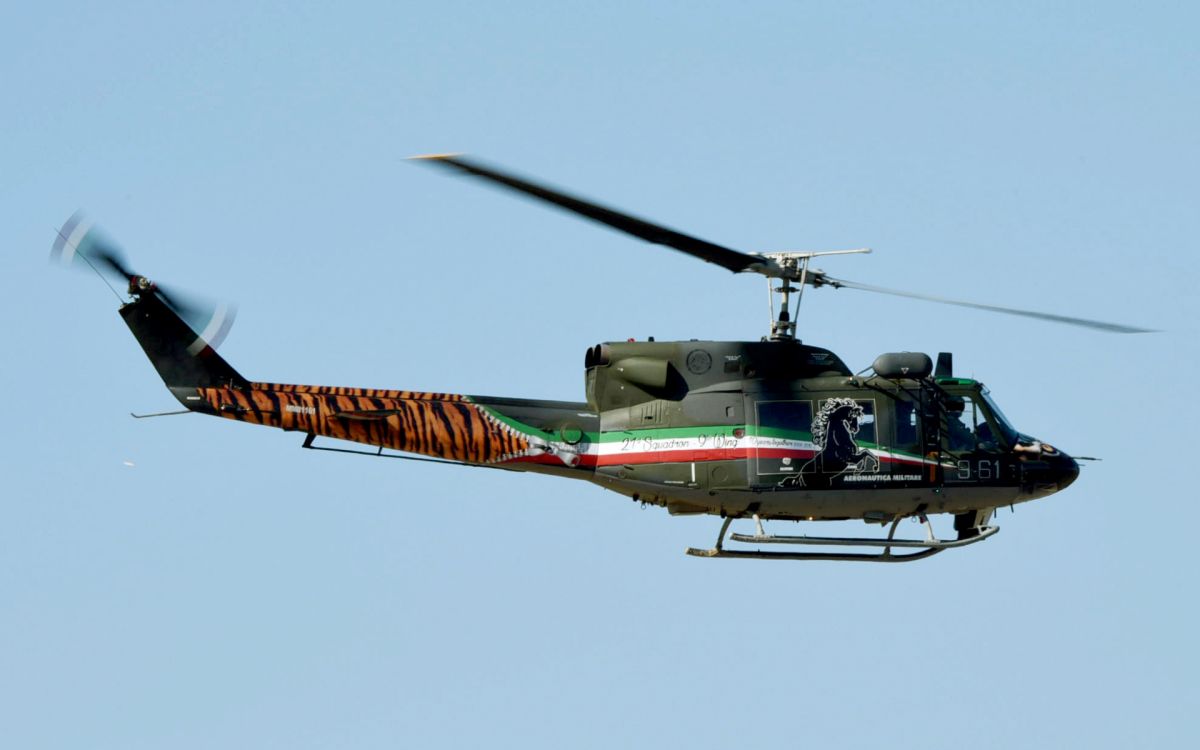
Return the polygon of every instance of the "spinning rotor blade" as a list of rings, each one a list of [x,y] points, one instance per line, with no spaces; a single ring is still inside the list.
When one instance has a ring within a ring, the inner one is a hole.
[[[118,278],[125,285],[130,296],[153,294],[175,312],[199,336],[192,346],[195,354],[206,345],[216,349],[229,333],[236,316],[236,306],[229,304],[215,304],[150,281],[130,269],[119,246],[99,230],[80,210],[72,215],[58,232],[51,250],[51,260],[66,265],[85,265],[103,277]]]
[[[66,222],[58,232],[51,250],[51,260],[66,265],[72,265],[81,260],[96,271],[119,277],[123,282],[127,282],[136,275],[129,270],[120,248],[109,238],[103,235],[81,211],[76,211]]]
[[[231,303],[214,303],[202,300],[190,294],[183,294],[173,288],[169,292],[156,282],[154,292],[159,298],[177,313],[202,340],[214,349],[218,348],[227,336],[236,318],[237,307]]]
[[[820,285],[827,284],[836,288],[842,287],[958,306],[993,312],[1020,316],[1094,329],[1112,333],[1142,333],[1155,332],[1154,330],[1080,318],[970,302],[914,293],[870,285],[823,276]]]
[[[412,158],[452,168],[542,200],[652,243],[667,246],[735,272],[764,270],[770,266],[770,261],[761,256],[744,253],[697,238],[546,187],[485,166],[457,155],[426,155]]]

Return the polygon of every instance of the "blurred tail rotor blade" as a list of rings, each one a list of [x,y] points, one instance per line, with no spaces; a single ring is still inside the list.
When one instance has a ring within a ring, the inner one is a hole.
[[[128,266],[118,245],[104,234],[80,211],[76,211],[59,230],[51,250],[51,260],[68,266],[82,263],[101,273],[118,276],[124,281],[129,281],[134,275]]]
[[[236,306],[231,303],[215,303],[201,300],[192,295],[182,294],[173,288],[169,290],[157,283],[155,289],[159,298],[175,311],[197,335],[197,339],[189,348],[189,352],[193,354],[197,353],[207,345],[216,350],[226,338],[236,318]]]
[[[115,276],[128,285],[127,291],[130,296],[154,294],[178,315],[198,336],[188,349],[190,354],[197,354],[207,346],[216,349],[228,335],[236,316],[236,307],[231,304],[214,303],[164,287],[132,271],[129,267],[119,246],[103,234],[82,212],[76,211],[59,230],[51,250],[51,260],[65,265],[88,266],[103,276]]]
[[[986,311],[1020,316],[1077,326],[1113,333],[1150,333],[1156,330],[1106,322],[1047,313],[963,301],[909,292],[826,277],[823,283],[839,288],[843,287],[878,293],[970,308]]]

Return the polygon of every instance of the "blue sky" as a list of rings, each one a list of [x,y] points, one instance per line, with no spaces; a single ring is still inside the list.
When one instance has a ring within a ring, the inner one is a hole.
[[[208,4],[191,8],[120,2],[12,7],[0,27],[0,274],[7,344],[0,375],[6,399],[0,522],[0,731],[13,747],[461,747],[466,745],[701,747],[778,743],[952,747],[1185,745],[1196,740],[1196,626],[1190,373],[1197,367],[1198,13],[1184,5],[1053,4],[673,3]],[[116,315],[114,297],[96,279],[46,266],[54,229],[79,206],[99,220],[147,275],[241,303],[241,315],[222,352],[247,376],[265,380],[581,400],[585,348],[625,337],[756,339],[768,329],[762,284],[403,159],[417,152],[462,150],[722,244],[748,251],[874,246],[875,255],[827,260],[830,274],[868,283],[1165,329],[1161,334],[1122,337],[853,292],[822,290],[807,297],[800,334],[860,369],[885,350],[954,351],[958,371],[983,379],[1017,426],[1077,454],[1101,456],[1066,493],[1000,513],[1001,534],[976,547],[900,567],[691,560],[682,548],[712,540],[716,519],[672,518],[591,486],[546,478],[302,452],[295,436],[193,416],[135,422],[127,416],[175,404]]]

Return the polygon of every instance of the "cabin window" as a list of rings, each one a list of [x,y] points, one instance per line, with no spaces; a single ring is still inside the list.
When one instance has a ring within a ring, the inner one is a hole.
[[[919,405],[912,401],[895,401],[895,449],[902,452],[919,455],[921,451],[921,446],[919,428]]]
[[[841,421],[848,423],[844,425],[855,443],[861,446],[868,443],[873,447],[878,446],[877,429],[875,411],[875,403],[873,399],[855,399],[854,404],[858,407],[852,411]],[[818,411],[818,418],[823,411],[832,414],[838,413],[837,408],[850,400],[842,398],[821,400]],[[831,405],[830,401],[837,402]]]
[[[877,445],[879,444],[876,419],[875,414],[875,404],[874,400],[859,400],[857,403],[862,407],[864,412],[863,416],[859,418],[860,428],[857,438],[858,443],[867,442]]]
[[[757,422],[756,461],[758,474],[797,474],[812,454],[811,429],[813,414],[812,403],[808,401],[770,401],[756,403]]]

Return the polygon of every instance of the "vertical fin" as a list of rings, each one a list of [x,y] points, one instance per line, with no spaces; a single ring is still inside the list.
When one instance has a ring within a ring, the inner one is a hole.
[[[186,387],[190,388],[244,385],[248,382],[210,346],[202,341],[188,324],[154,293],[144,295],[119,309],[121,315],[168,388]]]

